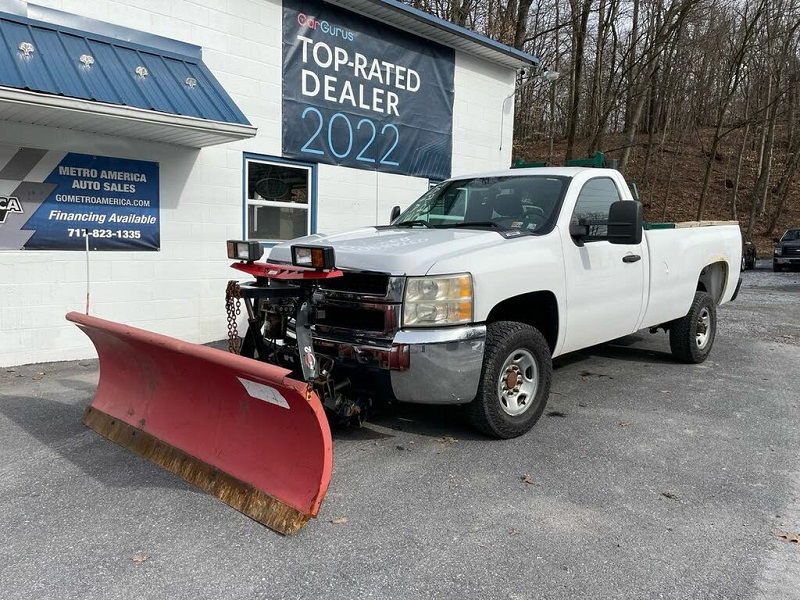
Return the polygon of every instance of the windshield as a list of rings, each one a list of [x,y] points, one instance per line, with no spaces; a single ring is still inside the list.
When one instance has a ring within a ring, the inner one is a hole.
[[[563,195],[570,178],[539,175],[523,176],[484,177],[446,181],[428,191],[392,222],[393,226],[422,226],[442,228],[453,227],[489,227],[504,230],[516,230],[534,233],[548,230],[554,220]]]
[[[785,233],[781,239],[782,242],[791,241],[796,241],[800,240],[800,229],[795,230],[789,230]]]

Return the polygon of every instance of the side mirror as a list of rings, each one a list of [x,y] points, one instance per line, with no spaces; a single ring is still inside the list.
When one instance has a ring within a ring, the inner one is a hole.
[[[773,242],[777,244],[778,243],[780,242],[780,239],[776,237],[774,239],[773,237]]]
[[[642,237],[643,225],[642,208],[640,203],[635,201],[617,201],[611,204],[609,211],[609,216],[607,228],[607,238],[610,243],[615,244],[637,244],[641,243]]]
[[[578,239],[587,237],[589,234],[589,227],[587,224],[578,222],[580,223],[571,223],[569,227],[570,236]]]
[[[399,216],[400,216],[401,212],[400,206],[394,206],[391,211],[390,218],[390,223],[394,222]]]
[[[570,223],[569,228],[569,233],[575,243],[579,247],[583,247],[585,238],[589,237],[589,226],[585,219],[580,219],[578,223]]]

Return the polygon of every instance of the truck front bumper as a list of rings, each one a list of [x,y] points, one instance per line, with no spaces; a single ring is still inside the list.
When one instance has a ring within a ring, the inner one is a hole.
[[[348,335],[344,332],[313,332],[315,350],[336,358],[341,366],[349,370],[353,378],[365,379],[367,372],[379,374],[382,379],[387,378],[393,395],[398,401],[427,404],[464,404],[473,400],[477,392],[483,360],[486,332],[486,325],[475,325],[421,329],[403,329],[396,332],[390,340]]]
[[[391,370],[390,374],[393,393],[399,401],[430,404],[463,404],[472,401],[476,396],[483,360],[486,332],[486,325],[465,326],[430,329],[409,329],[397,331],[392,345],[407,346],[409,354],[409,367],[405,370]]]

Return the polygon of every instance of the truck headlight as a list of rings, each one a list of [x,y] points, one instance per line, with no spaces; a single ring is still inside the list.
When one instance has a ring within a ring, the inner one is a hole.
[[[782,254],[782,248],[780,247],[778,247],[774,249],[774,255],[777,256],[781,256]]]
[[[451,325],[471,322],[473,318],[473,292],[472,279],[469,273],[427,277],[409,277],[406,282],[403,307],[403,327],[418,327]]]

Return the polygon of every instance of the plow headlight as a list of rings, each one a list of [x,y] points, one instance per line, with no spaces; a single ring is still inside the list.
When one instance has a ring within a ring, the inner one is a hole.
[[[334,247],[326,246],[291,246],[292,262],[294,266],[321,269],[333,269],[335,262]]]
[[[263,248],[260,242],[253,241],[227,240],[227,246],[228,258],[236,260],[241,260],[251,262],[258,260],[263,256]]]
[[[473,292],[471,275],[467,273],[429,277],[409,277],[406,283],[403,308],[403,327],[418,327],[452,325],[472,322],[473,317]]]

